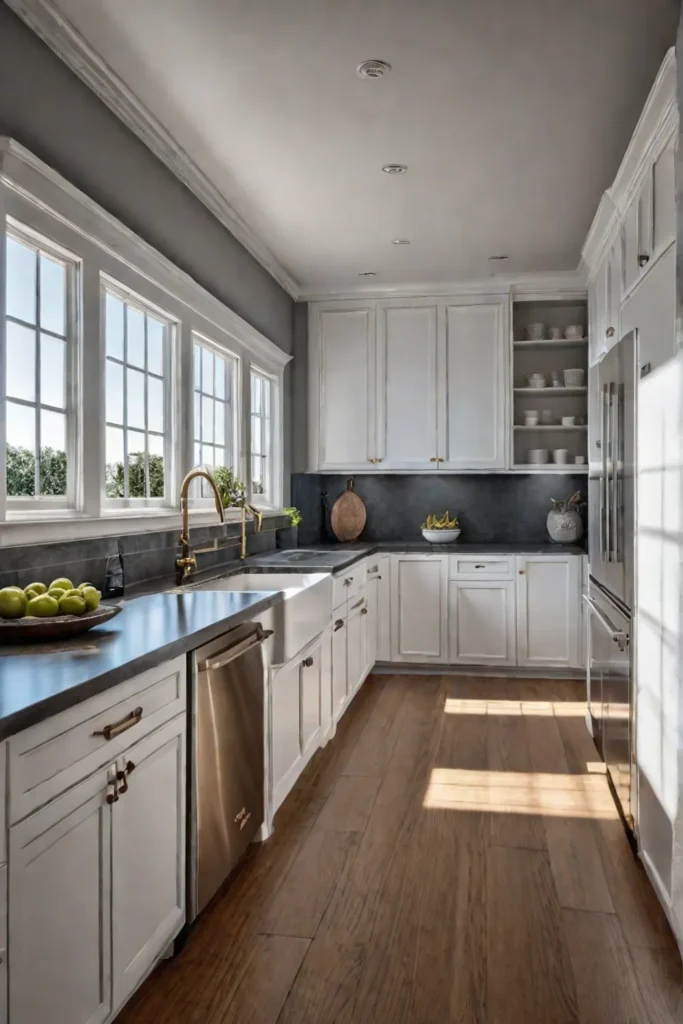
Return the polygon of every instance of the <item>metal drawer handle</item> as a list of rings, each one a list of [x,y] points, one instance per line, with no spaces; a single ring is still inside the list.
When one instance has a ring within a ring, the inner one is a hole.
[[[312,667],[314,663],[314,660],[312,656],[309,656],[302,661],[302,666],[306,668]]]
[[[137,707],[119,721],[110,725],[106,725],[102,730],[95,731],[92,736],[102,736],[108,741],[114,738],[139,723],[143,715],[143,707]]]
[[[344,624],[344,620],[340,618],[335,621],[334,630],[335,632],[343,628]]]
[[[135,770],[135,764],[129,760],[126,764],[123,770],[116,771],[116,780],[122,784],[118,791],[119,794],[123,794],[127,792],[129,788],[128,781],[128,776]]]
[[[630,637],[628,633],[617,629],[608,617],[595,603],[587,594],[583,594],[583,599],[590,610],[596,617],[603,627],[609,633],[611,638],[619,647],[620,651],[624,652],[630,641]]]
[[[486,568],[486,564],[475,564],[474,567],[476,569],[484,569]]]

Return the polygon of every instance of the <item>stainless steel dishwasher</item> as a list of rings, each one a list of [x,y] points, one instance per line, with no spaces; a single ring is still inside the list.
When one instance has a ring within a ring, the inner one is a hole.
[[[190,760],[191,765],[189,803],[190,827],[188,916],[191,921],[201,912],[241,857],[264,820],[264,696],[266,661],[262,643],[273,631],[263,629],[258,623],[246,623],[195,651],[192,681],[192,722]]]

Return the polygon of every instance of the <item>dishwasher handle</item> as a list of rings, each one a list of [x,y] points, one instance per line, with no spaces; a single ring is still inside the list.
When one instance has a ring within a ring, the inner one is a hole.
[[[199,671],[213,671],[223,667],[244,654],[261,643],[273,634],[273,630],[265,630],[259,629],[242,641],[240,641],[227,648],[216,656],[208,659],[199,664]]]
[[[611,639],[618,645],[622,653],[630,643],[630,637],[627,632],[617,629],[611,621],[593,600],[587,594],[583,594],[583,599],[591,612],[598,620],[610,635]]]

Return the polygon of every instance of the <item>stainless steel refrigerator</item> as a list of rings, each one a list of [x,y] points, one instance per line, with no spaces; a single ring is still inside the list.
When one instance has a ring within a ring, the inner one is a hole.
[[[606,764],[612,786],[626,823],[633,829],[634,787],[635,780],[634,691],[632,672],[632,614],[634,598],[634,575],[636,380],[637,337],[635,332],[629,332],[589,372],[589,586],[585,598],[589,611],[588,705],[595,740]]]

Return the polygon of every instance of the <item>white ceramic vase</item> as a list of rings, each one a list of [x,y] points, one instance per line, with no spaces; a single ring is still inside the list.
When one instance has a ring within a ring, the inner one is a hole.
[[[553,508],[547,515],[547,530],[552,541],[557,543],[568,544],[576,543],[583,535],[583,523],[579,512],[571,508],[563,511]]]

